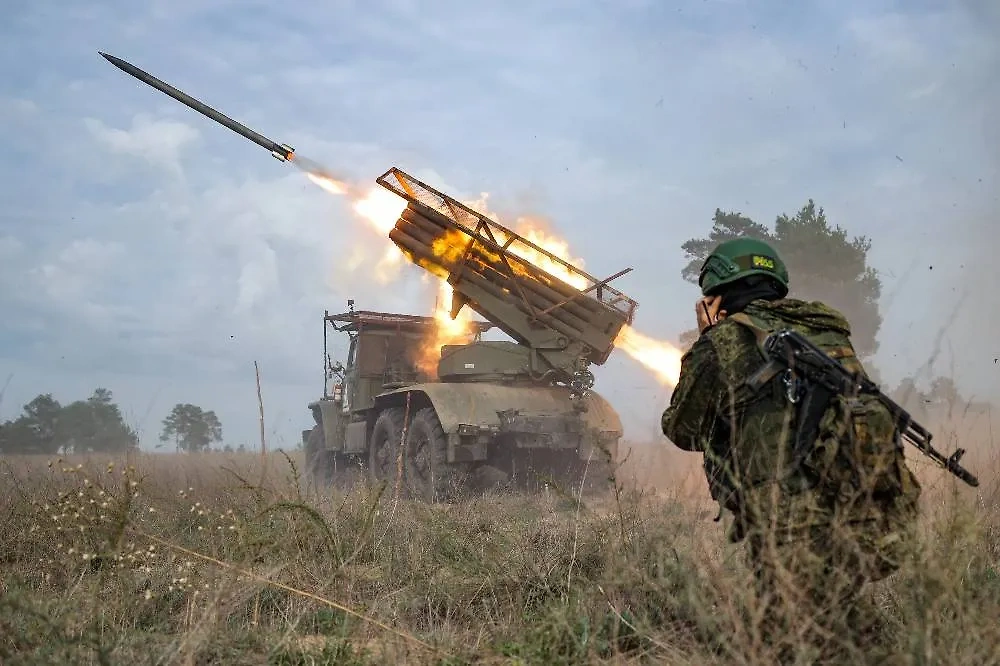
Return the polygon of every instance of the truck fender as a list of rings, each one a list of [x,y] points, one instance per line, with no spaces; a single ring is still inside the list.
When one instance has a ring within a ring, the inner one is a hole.
[[[573,408],[567,388],[555,386],[539,387],[509,386],[471,382],[467,383],[420,383],[381,394],[375,397],[376,412],[391,406],[404,406],[407,391],[414,394],[411,399],[411,413],[424,406],[433,407],[449,440],[449,461],[455,456],[454,447],[458,446],[463,432],[470,431],[500,430],[501,422],[500,411],[516,410],[524,414],[554,414],[570,412]],[[616,456],[618,441],[623,433],[621,419],[609,402],[599,394],[590,390],[583,400],[587,409],[582,415],[584,427],[594,434],[594,438],[585,438],[589,445],[581,448],[580,457],[590,456],[592,445],[598,442]],[[479,452],[473,448],[464,454],[458,453],[456,460],[470,459],[479,460],[485,457],[485,447]]]

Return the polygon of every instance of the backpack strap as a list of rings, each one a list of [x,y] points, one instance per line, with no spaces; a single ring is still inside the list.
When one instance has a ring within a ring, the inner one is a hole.
[[[746,386],[756,393],[776,376],[786,368],[780,361],[770,360],[765,363],[749,377],[744,382]],[[743,326],[754,334],[762,355],[767,359],[767,355],[764,351],[764,344],[771,331],[759,325],[750,317],[742,312],[726,316],[726,320],[731,320]]]

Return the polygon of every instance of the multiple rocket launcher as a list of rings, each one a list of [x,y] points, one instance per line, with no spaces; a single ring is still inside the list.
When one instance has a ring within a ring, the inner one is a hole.
[[[562,349],[578,343],[587,364],[603,364],[615,347],[615,341],[623,326],[632,322],[637,303],[607,283],[630,271],[626,269],[604,280],[598,280],[529,240],[394,167],[378,178],[377,183],[409,201],[388,237],[415,263],[447,279],[452,286],[458,306],[467,304],[527,348],[548,347],[540,330],[554,331],[563,341]],[[512,304],[518,312],[500,311],[490,303]],[[582,288],[569,284],[567,280],[586,285]],[[539,264],[553,266],[551,271],[544,270]]]
[[[457,296],[516,340],[530,347],[538,346],[537,328],[546,328],[556,332],[563,347],[573,343],[580,345],[588,363],[603,364],[614,349],[615,340],[622,327],[632,322],[636,302],[606,283],[632,270],[626,269],[604,280],[598,280],[534,243],[393,167],[379,178],[378,183],[409,202],[388,237],[415,263],[434,273],[444,274],[452,284],[471,285],[468,289],[456,291]],[[268,150],[278,161],[294,161],[295,149],[266,137],[122,59],[100,51],[101,56],[123,71]],[[467,295],[471,292],[515,303],[521,316],[499,315]],[[541,258],[559,268],[559,272],[587,285],[581,290],[527,260],[524,255]],[[454,256],[455,248],[442,253],[441,241],[458,246],[459,256]]]

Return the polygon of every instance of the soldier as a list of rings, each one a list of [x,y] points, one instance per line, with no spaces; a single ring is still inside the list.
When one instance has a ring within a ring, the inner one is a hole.
[[[771,245],[755,239],[741,238],[721,243],[704,262],[698,281],[704,297],[695,304],[700,336],[683,358],[680,377],[661,422],[663,434],[682,450],[702,452],[711,494],[721,507],[734,516],[729,535],[732,542],[745,540],[770,631],[776,638],[791,632],[784,620],[821,627],[821,636],[843,637],[843,629],[864,630],[874,618],[863,607],[860,593],[865,582],[882,579],[897,569],[916,519],[920,485],[906,466],[896,427],[889,412],[872,395],[853,399],[838,397],[824,406],[820,425],[800,462],[792,456],[802,396],[786,375],[778,374],[755,393],[743,383],[765,363],[758,343],[767,333],[784,328],[798,331],[854,372],[865,372],[851,347],[849,323],[840,312],[822,303],[787,298],[789,278],[785,265]]]

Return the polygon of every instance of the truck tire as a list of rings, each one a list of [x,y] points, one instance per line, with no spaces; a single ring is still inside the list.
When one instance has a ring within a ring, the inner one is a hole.
[[[372,482],[377,483],[383,481],[395,482],[397,468],[396,463],[401,441],[405,414],[402,408],[392,407],[384,410],[380,413],[374,425],[369,444],[369,468]]]
[[[406,473],[408,489],[411,496],[429,503],[444,502],[456,499],[462,494],[462,487],[466,481],[467,466],[460,464],[449,464],[447,459],[448,449],[447,437],[433,408],[429,407],[418,410],[413,416],[408,428],[406,460]]]
[[[588,465],[586,460],[577,459],[570,467],[571,488],[574,495],[582,490],[582,496],[594,498],[609,494],[613,491],[614,487],[612,480],[617,470],[613,464],[595,455]]]
[[[323,488],[331,484],[333,480],[333,473],[332,464],[333,452],[325,450],[323,441],[324,433],[321,425],[316,425],[309,433],[304,446],[306,473],[318,489]]]

